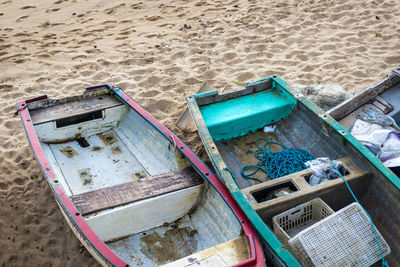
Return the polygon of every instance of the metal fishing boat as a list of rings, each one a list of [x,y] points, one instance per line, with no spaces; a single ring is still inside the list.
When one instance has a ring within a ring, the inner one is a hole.
[[[65,219],[77,237],[90,253],[104,266],[233,266],[264,266],[263,253],[255,231],[226,188],[180,139],[159,122],[113,83],[86,88],[82,95],[60,99],[49,99],[44,96],[16,103],[32,149]]]
[[[257,230],[261,237],[267,262],[274,265],[300,266],[300,262],[294,252],[286,246],[275,230],[274,218],[287,211],[292,211],[285,219],[299,228],[308,217],[300,217],[300,223],[290,222],[290,217],[301,210],[290,210],[309,201],[320,200],[329,205],[331,212],[339,212],[356,201],[347,187],[347,183],[361,204],[370,215],[375,226],[386,241],[392,252],[386,246],[386,260],[390,266],[400,265],[400,180],[375,157],[368,149],[363,146],[344,128],[325,112],[305,98],[296,98],[290,93],[291,89],[287,83],[277,76],[273,76],[246,84],[246,88],[220,95],[216,90],[187,97],[188,106],[206,150],[219,178],[226,186]],[[343,163],[339,178],[315,185],[310,184],[312,170],[308,168],[293,172],[277,178],[265,173],[252,171],[260,162],[260,151],[267,150],[274,152],[283,150],[276,142],[287,148],[293,148],[305,150],[316,158],[327,157],[332,160],[338,160]],[[376,239],[371,233],[372,241],[367,245],[373,247],[379,258]],[[340,257],[342,253],[337,250],[332,250],[330,256]],[[325,244],[322,239],[315,239],[322,248]],[[349,243],[345,234],[338,240]],[[380,239],[381,248],[384,242]],[[369,223],[368,229],[372,231]]]

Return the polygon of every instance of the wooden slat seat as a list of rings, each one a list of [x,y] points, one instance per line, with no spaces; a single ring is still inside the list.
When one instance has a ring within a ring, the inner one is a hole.
[[[80,115],[96,111],[121,105],[124,104],[114,96],[103,95],[101,96],[95,97],[87,99],[83,99],[78,101],[74,101],[63,104],[56,105],[41,109],[35,110],[30,111],[32,121],[35,125],[43,123],[57,120],[69,117]]]
[[[172,192],[197,185],[201,184],[203,180],[192,168],[187,168],[181,171],[168,172],[163,174],[143,178],[138,180],[96,190],[83,193],[72,196],[71,198],[78,210],[84,215],[98,211],[118,206]]]

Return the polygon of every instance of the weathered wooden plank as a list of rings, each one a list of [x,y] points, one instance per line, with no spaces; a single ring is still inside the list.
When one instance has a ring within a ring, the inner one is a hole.
[[[219,152],[225,163],[230,169],[232,171],[237,175],[236,181],[237,181],[239,188],[245,188],[254,185],[255,183],[254,181],[250,179],[246,179],[242,178],[241,173],[241,171],[243,167],[242,163],[235,153],[233,153],[228,145],[222,144],[224,143],[219,141],[215,143],[217,147]]]
[[[377,107],[385,114],[387,114],[393,110],[393,108],[390,103],[389,103],[383,98],[381,96],[377,96],[372,104]]]
[[[363,90],[347,100],[328,111],[327,113],[336,120],[340,120],[353,111],[372,100],[377,96],[391,87],[396,85],[396,84],[400,83],[400,75],[396,74],[395,70],[388,74],[386,78],[374,85]]]
[[[246,95],[255,93],[269,89],[272,87],[272,81],[269,79],[258,83],[247,85],[245,89],[242,89],[231,92],[220,94],[218,94],[218,92],[207,94],[203,96],[196,97],[196,101],[198,106],[201,106],[209,104],[214,103],[220,102]]]
[[[170,172],[144,178],[131,182],[125,183],[88,192],[72,196],[71,198],[77,208],[83,215],[102,210],[118,206],[140,200],[168,193],[200,184],[204,181],[201,178],[196,172],[189,168],[184,169],[186,170]]]
[[[108,95],[104,95],[98,97],[90,98],[58,105],[51,106],[47,108],[36,110],[30,111],[31,119],[35,125],[68,117],[84,114],[91,112],[113,107],[124,104],[113,96]]]

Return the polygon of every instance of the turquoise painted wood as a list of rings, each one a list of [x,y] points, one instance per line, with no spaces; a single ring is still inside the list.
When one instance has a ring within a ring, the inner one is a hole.
[[[276,122],[288,116],[293,109],[296,103],[296,99],[291,95],[277,86],[273,86],[271,89],[244,96],[206,105],[200,107],[200,111],[213,139],[217,141],[225,139],[225,140],[241,136],[265,126]]]

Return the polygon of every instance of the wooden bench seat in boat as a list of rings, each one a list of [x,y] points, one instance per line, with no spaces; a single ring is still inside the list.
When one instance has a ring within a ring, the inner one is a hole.
[[[192,168],[185,168],[185,170],[169,172],[140,179],[134,181],[95,190],[75,195],[71,197],[72,200],[79,211],[84,215],[102,210],[119,206],[141,200],[165,194],[198,185],[204,182],[202,179]]]
[[[244,194],[252,206],[263,219],[270,223],[270,219],[274,216],[293,207],[301,204],[317,197],[321,198],[331,207],[335,210],[341,208],[344,204],[353,201],[351,196],[344,182],[340,177],[336,179],[320,184],[313,186],[309,185],[308,181],[312,173],[310,169],[305,170],[259,184],[242,189],[241,190]],[[372,177],[371,173],[363,171],[352,161],[351,157],[346,157],[337,160],[344,164],[346,171],[344,177],[356,195],[363,193],[368,187]],[[283,196],[266,200],[265,197],[276,189],[287,187],[295,192]]]
[[[60,120],[64,118],[76,117],[78,118],[87,115],[97,116],[96,112],[100,112],[101,116],[101,110],[118,106],[123,105],[123,103],[115,97],[110,95],[103,95],[97,97],[75,101],[69,102],[62,104],[53,105],[46,108],[35,110],[30,111],[31,118],[34,125],[45,123],[47,122]]]

